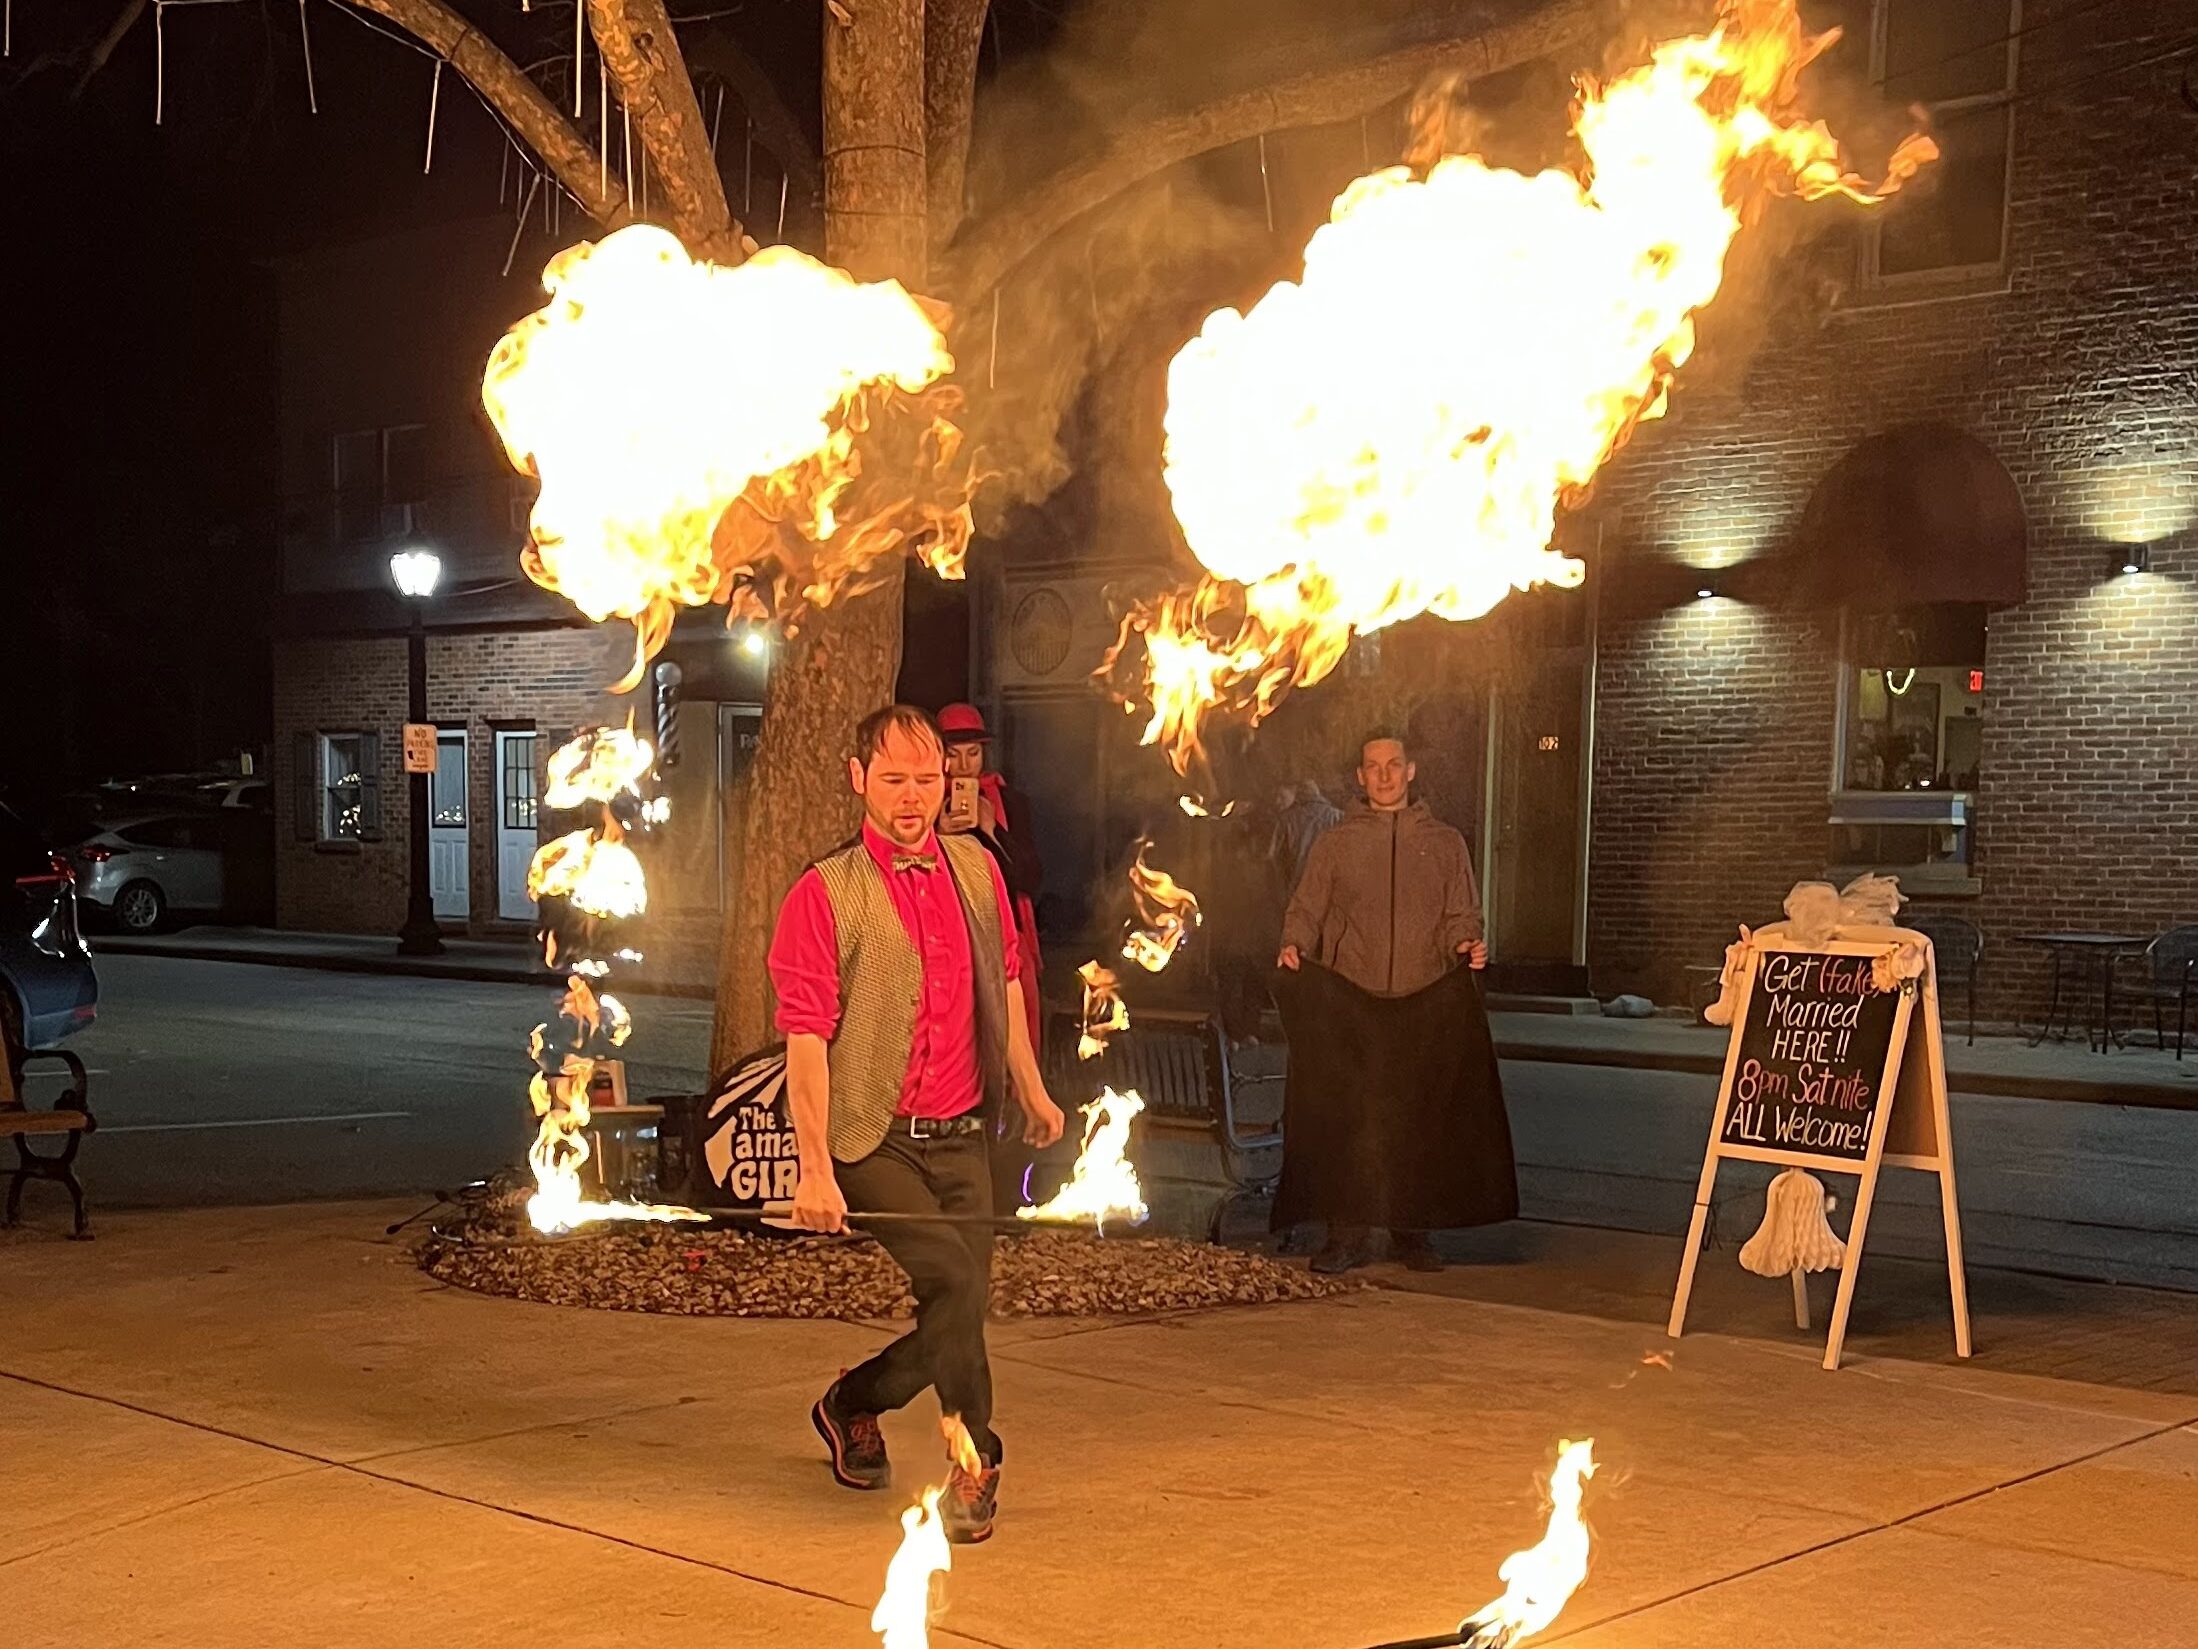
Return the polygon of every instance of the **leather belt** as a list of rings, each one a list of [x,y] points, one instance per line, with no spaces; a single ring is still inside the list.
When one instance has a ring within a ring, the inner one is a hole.
[[[956,1137],[982,1133],[985,1125],[981,1115],[973,1111],[947,1118],[927,1118],[896,1116],[891,1122],[891,1132],[915,1139]]]

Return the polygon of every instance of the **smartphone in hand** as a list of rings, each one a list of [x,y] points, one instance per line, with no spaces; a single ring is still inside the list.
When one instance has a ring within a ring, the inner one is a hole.
[[[979,781],[975,778],[956,777],[949,780],[947,803],[941,817],[940,828],[956,833],[974,830],[979,823]]]

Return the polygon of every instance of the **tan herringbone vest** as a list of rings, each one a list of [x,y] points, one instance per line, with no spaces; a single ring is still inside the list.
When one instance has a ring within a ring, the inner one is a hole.
[[[834,1159],[850,1163],[871,1154],[885,1138],[896,1109],[911,1050],[922,985],[922,962],[891,900],[883,873],[859,837],[815,864],[833,912],[838,945],[841,1006],[838,1027],[828,1046],[829,1096],[828,1146]],[[936,837],[954,881],[970,933],[983,1115],[996,1116],[1005,1091],[1007,1006],[1003,945],[989,852],[980,844],[964,836]]]

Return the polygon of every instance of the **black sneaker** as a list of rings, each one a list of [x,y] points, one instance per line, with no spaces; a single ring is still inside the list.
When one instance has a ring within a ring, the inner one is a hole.
[[[1446,1264],[1428,1234],[1422,1231],[1393,1233],[1391,1244],[1392,1256],[1407,1269],[1417,1272],[1440,1272]]]
[[[891,1483],[891,1468],[877,1415],[848,1409],[840,1404],[840,1383],[835,1381],[813,1407],[812,1423],[829,1448],[834,1478],[845,1487],[861,1490],[883,1489]]]
[[[996,1465],[982,1465],[973,1473],[957,1463],[950,1466],[948,1480],[940,1501],[940,1512],[948,1540],[955,1544],[973,1545],[987,1540],[993,1532],[1000,1468]]]
[[[1366,1265],[1371,1257],[1371,1233],[1363,1227],[1330,1224],[1327,1244],[1310,1260],[1310,1270],[1323,1274],[1340,1274]]]

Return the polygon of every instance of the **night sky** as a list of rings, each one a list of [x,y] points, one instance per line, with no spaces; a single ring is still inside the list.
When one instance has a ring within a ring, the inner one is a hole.
[[[44,55],[82,47],[49,8],[19,6],[0,115],[16,222],[4,274],[10,355],[4,429],[6,565],[0,632],[19,691],[0,786],[27,802],[73,782],[206,765],[264,742],[269,718],[268,635],[277,513],[273,258],[293,248],[403,220],[476,212],[494,197],[502,137],[453,76],[445,79],[433,175],[420,175],[431,64],[322,4],[311,8],[318,117],[309,113],[296,11],[248,3],[176,10],[167,17],[165,123],[154,126],[154,36],[148,18],[76,96],[76,68]]]
[[[57,792],[107,777],[208,767],[265,742],[269,720],[269,637],[278,513],[274,261],[286,252],[436,219],[474,216],[495,203],[507,145],[499,129],[454,73],[442,81],[432,174],[422,176],[433,60],[345,8],[315,0],[307,8],[316,114],[308,110],[307,55],[291,0],[246,0],[172,7],[165,20],[164,122],[155,126],[156,38],[149,10],[98,72],[78,85],[86,51],[125,0],[57,6],[15,3],[13,53],[0,67],[0,147],[14,195],[9,255],[0,262],[10,353],[0,435],[6,522],[0,574],[0,642],[8,660],[16,722],[0,761],[0,795],[37,807]],[[806,0],[758,0],[707,26],[731,29],[813,131],[817,117],[818,16]],[[570,7],[469,6],[523,63],[569,50]],[[990,61],[1013,60],[1049,37],[1061,8],[1011,0],[1000,8]]]

